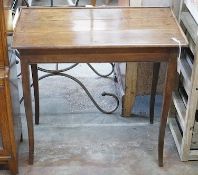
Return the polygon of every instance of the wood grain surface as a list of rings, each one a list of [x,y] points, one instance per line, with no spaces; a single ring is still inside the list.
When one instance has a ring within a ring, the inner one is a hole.
[[[90,47],[90,48],[109,47],[113,48],[132,47],[177,47],[178,44],[170,38],[175,37],[181,42],[181,45],[187,45],[187,41],[177,25],[174,16],[169,8],[89,8],[79,10],[75,8],[71,9],[61,8],[23,8],[14,34],[14,40],[13,47],[18,49],[29,48],[41,48],[46,49],[57,48],[62,49]]]

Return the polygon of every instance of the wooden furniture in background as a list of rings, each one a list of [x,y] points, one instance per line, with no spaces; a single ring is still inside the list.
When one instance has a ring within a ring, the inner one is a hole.
[[[150,123],[152,124],[154,120],[154,112],[155,100],[156,92],[161,93],[163,92],[163,85],[165,70],[165,66],[163,63],[160,70],[160,63],[130,63],[133,69],[126,69],[126,63],[115,63],[115,84],[118,90],[118,92],[121,98],[124,98],[125,94],[124,95],[124,90],[127,86],[127,88],[131,88],[131,92],[133,95],[131,100],[130,98],[130,103],[134,105],[136,95],[150,95],[150,102],[149,113]],[[123,1],[117,3],[121,6],[141,7],[143,4],[142,0],[126,0],[128,1]],[[126,85],[126,79],[125,73],[126,71],[133,76],[133,81],[127,82],[131,84]],[[128,110],[123,112],[125,112],[125,116],[132,116],[132,109],[127,108],[129,109]],[[155,2],[151,2],[151,4],[153,3]],[[158,80],[159,78],[159,82],[158,84]]]
[[[32,108],[31,93],[30,88],[29,65],[40,63],[71,63],[80,62],[84,63],[91,62],[127,62],[127,64],[133,62],[167,62],[167,73],[165,82],[164,97],[159,136],[159,166],[163,166],[163,153],[165,129],[170,104],[176,69],[176,57],[179,45],[170,38],[175,37],[181,41],[181,46],[187,46],[187,40],[177,24],[173,15],[169,8],[125,8],[37,8],[22,8],[21,12],[14,34],[14,38],[13,47],[19,50],[21,57],[22,80],[23,88],[25,109],[28,128],[29,144],[29,163],[32,164],[34,155],[34,136]],[[123,108],[127,107],[127,98],[131,98],[131,94],[127,88],[125,90],[128,95],[124,100]],[[88,25],[82,25],[82,22]],[[53,18],[51,15],[53,12]]]
[[[198,160],[198,76],[197,78],[198,72],[198,42],[197,38],[198,26],[198,12],[197,5],[198,7],[198,2],[190,0],[184,1],[182,0],[180,6],[176,12],[180,23],[189,41],[189,48],[183,51],[182,57],[178,61],[178,86],[176,91],[173,95],[172,109],[170,114],[169,125],[170,128],[175,141],[180,158],[183,161],[194,160]],[[193,3],[196,3],[196,5],[193,8]],[[174,4],[178,4],[177,0]],[[175,8],[178,6],[174,6]]]
[[[129,106],[134,107],[133,106],[135,102],[135,97],[139,94],[143,95],[147,94],[151,94],[150,97],[150,104],[149,113],[150,123],[153,124],[154,118],[155,96],[156,98],[157,85],[159,77],[159,75],[160,63],[152,63],[153,67],[151,68],[149,64],[147,63],[132,63],[132,65],[130,65],[130,68],[126,66],[126,63],[115,63],[114,75],[115,77],[115,84],[117,88],[119,96],[123,101],[125,97],[129,95],[124,93],[124,88],[129,88],[130,92],[129,93],[133,94],[132,98],[128,104]],[[118,5],[136,7],[141,7],[143,1],[139,0],[133,0],[131,1],[122,1],[122,3],[118,3]],[[132,110],[130,107],[126,108],[125,108],[124,115],[128,117],[131,116]],[[149,82],[153,82],[148,84],[147,82],[150,78],[148,75],[148,69],[152,69],[152,81]],[[125,72],[129,72],[127,73],[131,75],[129,76],[125,76]],[[128,81],[128,87],[125,86],[125,82]],[[143,71],[147,73],[143,75]],[[138,80],[140,81],[137,81],[138,78],[142,77]],[[148,85],[145,87],[146,82]],[[148,86],[149,85],[152,85],[150,86],[152,87]]]
[[[11,57],[11,54],[8,54],[7,45],[7,39],[5,22],[4,15],[3,2],[4,1],[0,0],[0,164],[9,168],[12,174],[17,174],[18,170],[18,145],[21,135],[21,123],[19,115],[19,104],[18,91],[17,87],[18,87],[16,74],[15,59],[14,57]]]
[[[5,8],[4,10],[3,0],[0,0],[0,28],[1,26],[0,35],[0,40],[1,38],[0,42],[1,40],[0,45],[0,67],[3,68],[9,64],[8,61],[7,45],[7,38],[6,34],[5,30],[6,32],[5,20],[4,16]]]

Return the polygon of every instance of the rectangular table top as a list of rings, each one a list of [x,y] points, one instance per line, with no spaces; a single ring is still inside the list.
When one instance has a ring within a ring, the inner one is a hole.
[[[22,49],[59,49],[82,48],[114,48],[137,47],[178,47],[178,43],[170,38],[174,37],[179,40],[182,46],[186,46],[188,43],[186,38],[178,24],[170,8],[133,8],[129,7],[103,8],[51,8],[22,8],[14,33],[13,48]]]

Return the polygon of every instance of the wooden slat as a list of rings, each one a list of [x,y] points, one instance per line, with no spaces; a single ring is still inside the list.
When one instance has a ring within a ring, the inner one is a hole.
[[[168,121],[169,127],[173,136],[177,149],[181,159],[181,145],[182,137],[177,124],[174,117],[172,119],[172,117],[168,119]]]
[[[195,54],[196,50],[195,52],[195,43],[189,33],[187,31],[186,36],[189,42],[189,47],[192,53]]]
[[[189,160],[198,160],[198,150],[190,150],[189,155]]]
[[[185,26],[188,32],[191,36],[194,42],[195,42],[197,38],[197,34],[198,26],[189,12],[182,12],[181,15],[181,20]]]
[[[186,112],[186,108],[181,98],[178,93],[174,92],[176,93],[173,93],[173,102],[177,111],[178,115],[178,119],[182,128],[183,131],[185,127],[185,120]]]
[[[184,0],[184,2],[186,6],[192,15],[196,22],[197,24],[198,22],[198,13],[197,8],[198,2],[195,0]]]
[[[178,65],[183,77],[183,80],[182,80],[184,88],[185,88],[187,94],[189,95],[191,90],[191,76],[192,70],[186,59],[187,58],[182,57],[178,62]]]
[[[192,86],[191,91],[188,97],[188,101],[186,109],[186,115],[184,123],[185,123],[185,127],[183,131],[183,136],[181,148],[182,147],[181,153],[183,159],[188,160],[189,158],[189,151],[191,146],[193,129],[194,124],[195,120],[195,116],[197,105],[198,93],[196,89],[198,88],[198,81],[197,77],[198,71],[198,53],[196,52],[194,56],[194,60],[192,74],[191,83],[192,81]],[[196,46],[196,51],[198,48],[198,46]]]

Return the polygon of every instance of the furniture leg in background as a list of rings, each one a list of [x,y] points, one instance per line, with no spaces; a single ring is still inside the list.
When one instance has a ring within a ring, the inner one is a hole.
[[[125,95],[123,97],[122,102],[122,116],[127,117],[129,117],[131,114],[132,107],[135,101],[136,90],[137,82],[137,65],[139,64],[132,62],[128,62],[126,63],[125,78]]]
[[[153,124],[154,116],[154,110],[155,104],[156,92],[159,75],[160,63],[160,62],[156,63],[153,63],[153,74],[152,81],[151,90],[150,101],[150,105],[149,103],[150,107],[149,113],[150,115],[150,123]]]
[[[34,92],[35,108],[35,124],[37,124],[38,126],[39,122],[39,118],[40,110],[39,105],[40,107],[39,102],[39,90],[38,77],[38,73],[37,64],[32,64],[31,66],[32,74],[33,86]]]

